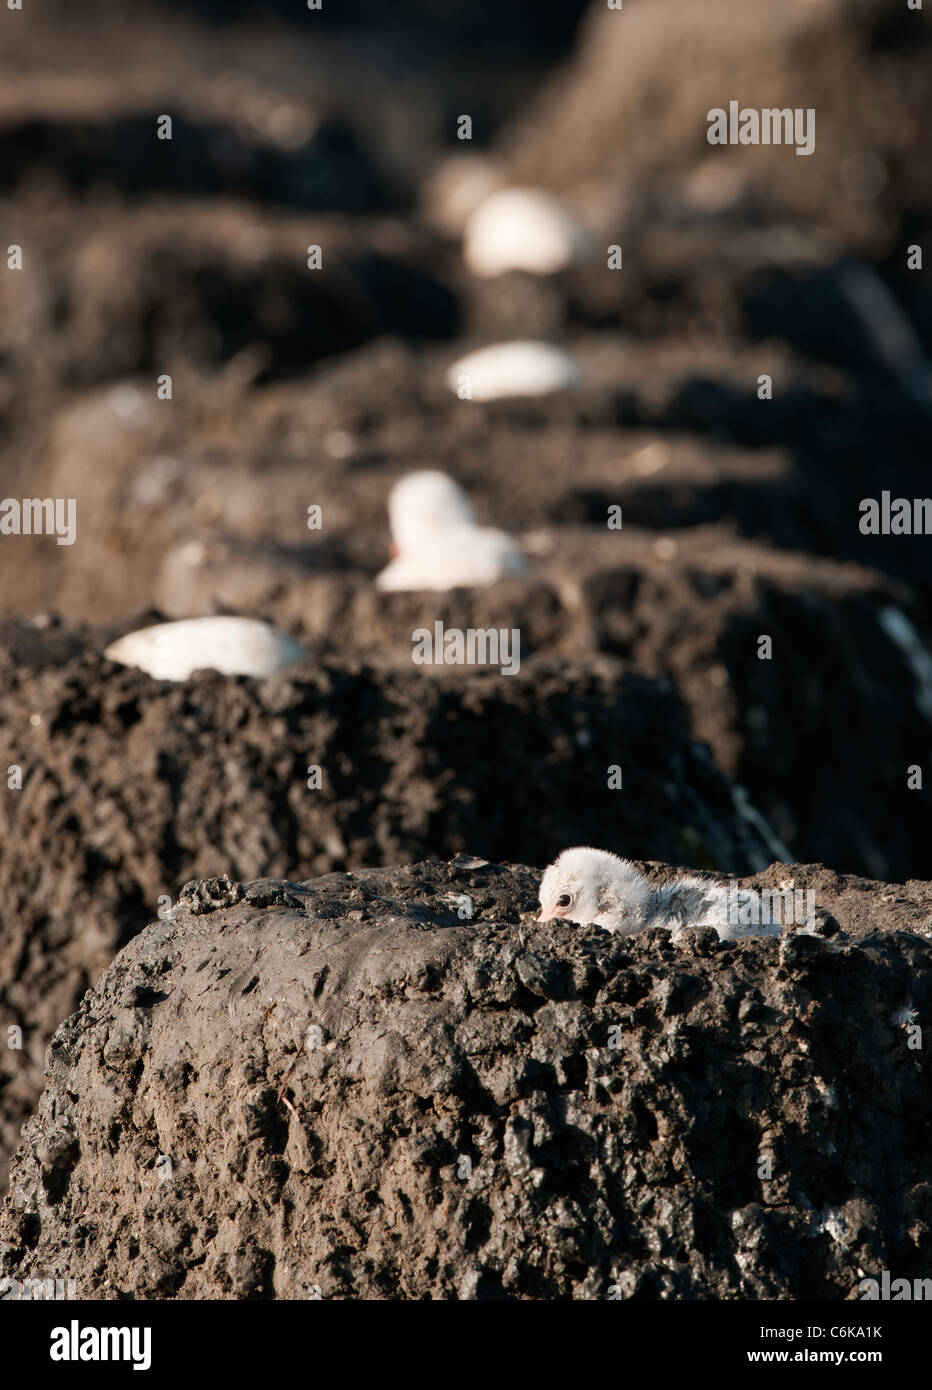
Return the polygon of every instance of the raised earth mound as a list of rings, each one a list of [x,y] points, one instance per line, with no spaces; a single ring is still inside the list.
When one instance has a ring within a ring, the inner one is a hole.
[[[793,0],[767,9],[729,0],[628,0],[622,13],[594,4],[588,11],[577,53],[506,133],[502,149],[514,178],[572,190],[611,182],[630,196],[666,197],[690,206],[740,204],[772,218],[785,214],[833,229],[850,249],[875,252],[889,246],[904,215],[929,218],[929,151],[921,133],[928,125],[932,95],[923,76],[932,43],[929,11],[875,0]],[[730,103],[811,111],[811,139],[797,142],[808,152],[800,159],[782,143],[710,145],[708,113]],[[629,132],[646,128],[650,138],[631,139]]]
[[[194,876],[293,876],[455,854],[469,847],[495,859],[546,859],[579,840],[727,872],[754,871],[780,855],[749,805],[690,732],[686,713],[671,684],[639,676],[608,657],[589,663],[535,663],[506,679],[494,671],[436,677],[410,664],[398,669],[307,661],[263,682],[205,672],[182,684],[161,683],[102,659],[105,638],[69,626],[0,624],[0,768],[0,899],[4,906],[0,951],[0,1028],[23,1028],[23,1050],[0,1047],[0,1172],[42,1085],[42,1059],[50,1034],[107,966],[115,952]],[[612,766],[620,768],[621,788],[608,786]]]
[[[191,882],[170,915],[136,936],[52,1039],[46,1089],[26,1130],[0,1223],[0,1273],[15,1278],[74,1278],[78,1297],[481,1299],[644,1297],[848,1298],[885,1267],[908,1279],[928,1273],[932,1195],[925,1158],[932,1112],[929,1055],[911,1018],[928,1016],[932,884],[892,887],[811,867],[776,866],[747,884],[813,891],[809,927],[785,927],[781,938],[725,944],[703,929],[675,949],[659,929],[622,939],[596,929],[533,921],[538,873],[463,856],[449,863],[329,875],[309,882]]]

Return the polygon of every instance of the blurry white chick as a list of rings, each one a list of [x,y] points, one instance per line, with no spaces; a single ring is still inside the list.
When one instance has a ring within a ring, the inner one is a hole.
[[[464,400],[483,401],[520,397],[538,397],[577,387],[582,379],[577,363],[569,354],[547,342],[517,340],[492,345],[475,351],[458,360],[447,371],[448,388]]]
[[[480,527],[468,497],[452,479],[437,470],[423,470],[406,475],[393,488],[388,502],[394,559],[377,577],[377,587],[384,591],[415,590],[445,591],[459,586],[468,587],[489,585],[524,568],[526,559],[517,544],[505,532]]]
[[[288,636],[263,621],[232,616],[218,616],[189,619],[159,624],[130,633],[111,644],[104,653],[106,658],[123,665],[141,668],[157,680],[184,681],[198,668],[214,669],[224,674],[263,677],[306,657],[307,653]]]
[[[538,275],[548,275],[586,261],[593,251],[590,235],[568,207],[552,194],[534,188],[510,188],[494,192],[480,203],[469,217],[464,231],[463,252],[468,269],[479,277],[492,277],[511,270],[519,270]]]

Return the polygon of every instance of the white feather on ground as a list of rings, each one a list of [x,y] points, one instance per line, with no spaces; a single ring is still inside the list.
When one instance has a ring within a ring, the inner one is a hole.
[[[581,379],[579,367],[569,354],[547,342],[515,340],[479,349],[456,361],[447,371],[447,383],[451,391],[473,401],[485,401],[515,397],[537,397],[576,387]]]
[[[582,925],[593,924],[623,936],[656,926],[678,933],[687,928],[713,927],[723,941],[752,936],[779,936],[779,924],[743,925],[729,920],[727,888],[692,875],[684,875],[656,887],[629,862],[609,852],[588,847],[576,847],[564,851],[544,873],[540,889],[540,922],[558,918]]]
[[[422,470],[407,475],[395,485],[389,499],[389,518],[396,556],[377,578],[377,587],[384,591],[423,590],[441,592],[457,587],[487,586],[509,574],[517,573],[525,567],[525,557],[515,541],[502,531],[480,527],[468,497],[450,477],[436,470]]]
[[[288,636],[263,621],[232,616],[220,616],[179,620],[138,630],[115,641],[104,652],[106,658],[122,665],[141,668],[157,680],[184,681],[197,669],[212,669],[224,674],[264,677],[307,656],[306,652]]]

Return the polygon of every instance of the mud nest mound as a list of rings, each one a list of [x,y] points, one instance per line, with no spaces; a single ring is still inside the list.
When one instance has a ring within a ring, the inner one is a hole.
[[[0,1226],[4,1274],[76,1279],[79,1297],[481,1299],[640,1297],[845,1298],[885,1267],[916,1277],[929,1267],[932,1191],[924,1159],[932,1113],[928,1049],[916,1048],[909,1016],[930,1006],[930,885],[893,890],[816,868],[775,868],[753,882],[775,887],[780,873],[816,895],[815,932],[725,945],[704,929],[675,949],[661,930],[621,939],[595,929],[532,921],[538,874],[463,856],[451,863],[328,875],[303,884],[266,880],[247,886],[218,880],[188,884],[169,919],[154,923],[124,949],[50,1044],[47,1088],[25,1133]]]
[[[408,669],[306,663],[265,682],[204,672],[182,685],[162,684],[100,658],[101,643],[72,628],[9,624],[0,647],[5,694],[0,702],[0,764],[21,769],[23,786],[0,797],[0,889],[5,907],[0,945],[0,1024],[24,1029],[24,1049],[0,1048],[0,1165],[41,1088],[43,1051],[52,1032],[123,945],[193,876],[291,876],[455,854],[470,846],[488,857],[544,860],[574,841],[617,844],[633,854],[743,873],[776,857],[706,749],[691,738],[685,711],[671,685],[635,675],[617,662],[536,667],[511,678],[477,672],[451,680]],[[622,788],[609,788],[611,766],[621,768]]]

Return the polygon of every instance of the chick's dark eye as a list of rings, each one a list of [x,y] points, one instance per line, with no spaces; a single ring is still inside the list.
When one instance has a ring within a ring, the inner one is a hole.
[[[571,896],[568,894],[564,894],[557,898],[556,903],[557,907],[568,907],[571,902]]]

